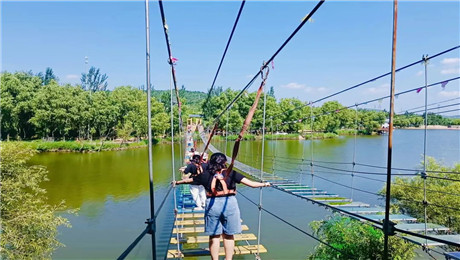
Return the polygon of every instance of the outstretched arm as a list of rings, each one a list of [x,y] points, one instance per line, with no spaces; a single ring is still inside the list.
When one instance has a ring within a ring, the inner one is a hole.
[[[187,179],[183,179],[178,181],[172,181],[171,183],[173,186],[182,184],[191,183],[193,182],[193,178],[185,178]]]
[[[252,181],[246,178],[244,178],[241,180],[241,184],[242,183],[248,186],[253,188],[262,187],[268,187],[272,185],[268,182],[263,183],[259,182]]]

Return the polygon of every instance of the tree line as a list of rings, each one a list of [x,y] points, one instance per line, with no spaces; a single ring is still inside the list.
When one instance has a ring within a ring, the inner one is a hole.
[[[87,74],[83,72],[80,85],[59,84],[59,80],[53,73],[52,69],[48,68],[45,73],[19,72],[12,73],[6,72],[1,73],[1,136],[3,140],[8,139],[21,140],[42,139],[60,140],[121,138],[126,139],[134,138],[141,139],[147,137],[147,115],[146,92],[144,87],[121,86],[107,91],[107,76],[98,69],[91,67]],[[297,98],[285,98],[277,101],[272,86],[267,93],[266,118],[266,129],[272,131],[296,133],[302,130],[311,130],[319,132],[336,133],[342,129],[355,129],[365,134],[369,134],[380,128],[389,115],[384,111],[347,109],[337,101],[326,102],[321,106],[311,108]],[[210,124],[214,119],[239,92],[218,87],[213,90],[208,101],[206,93],[197,91],[187,91],[183,85],[179,92],[182,104],[182,120],[185,121],[189,114],[201,114],[206,124]],[[154,137],[162,137],[170,135],[170,91],[157,90],[152,92],[152,128]],[[245,92],[220,119],[220,131],[238,132],[254,100],[256,93]],[[395,117],[395,127],[418,126],[423,124],[423,116],[407,113]],[[261,132],[263,122],[263,102],[260,101],[249,130],[255,133]],[[428,114],[428,124],[460,124],[460,119],[451,119],[432,114]],[[174,131],[178,132],[177,106],[173,103],[174,123]]]

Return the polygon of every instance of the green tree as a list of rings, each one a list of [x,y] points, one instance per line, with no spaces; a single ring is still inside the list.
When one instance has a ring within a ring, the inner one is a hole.
[[[103,91],[107,90],[108,85],[107,81],[108,77],[106,74],[101,74],[100,70],[99,68],[91,67],[88,72],[89,73],[82,73],[81,80],[81,84],[83,88],[83,89],[95,92],[98,91]]]
[[[343,254],[336,251],[323,244],[319,244],[316,248],[314,253],[307,258],[309,259],[322,259],[326,260],[333,259],[363,259],[371,259],[376,260],[383,259],[384,239],[384,235],[382,231],[373,227],[347,217],[336,214],[327,220],[318,221],[314,221],[309,224],[318,238],[343,252]],[[403,260],[414,259],[416,245],[407,242],[401,238],[392,235],[389,240],[389,259],[398,259]]]
[[[50,206],[45,203],[45,190],[39,187],[39,183],[46,180],[46,170],[40,166],[34,166],[28,165],[28,162],[35,152],[21,144],[8,142],[4,142],[2,145],[1,155],[2,159],[1,170],[1,179],[2,193],[0,206],[2,226],[2,238],[0,241],[0,255],[2,259],[51,259],[52,252],[58,247],[63,245],[56,239],[57,231],[57,227],[62,225],[69,226],[68,220],[55,214],[62,207],[56,206]]]
[[[460,211],[455,209],[460,208],[460,198],[454,194],[460,194],[460,162],[453,167],[447,167],[442,165],[433,158],[428,157],[426,170],[431,172],[427,174],[437,178],[426,178],[427,199],[428,203],[427,210],[427,217],[430,222],[447,226],[460,233]],[[392,182],[391,196],[393,200],[392,205],[397,208],[417,218],[421,221],[424,221],[424,208],[423,204],[424,194],[424,180],[420,177],[407,178],[397,177]],[[443,194],[438,192],[447,192],[454,195]],[[380,193],[385,195],[385,188]],[[444,180],[449,179],[459,180],[459,181]],[[444,172],[455,172],[453,173],[442,173]]]
[[[43,85],[47,85],[53,80],[57,82],[58,82],[59,79],[58,78],[54,73],[52,69],[49,67],[47,67],[45,72],[44,74],[41,72],[36,75],[42,79],[42,83]]]

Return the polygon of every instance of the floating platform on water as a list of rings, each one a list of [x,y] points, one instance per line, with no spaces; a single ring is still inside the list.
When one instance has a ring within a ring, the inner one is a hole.
[[[435,241],[431,240],[426,240],[426,239],[413,236],[404,236],[401,238],[403,238],[414,243],[419,245],[431,247],[436,246],[441,246],[446,244]],[[460,235],[456,234],[458,235],[431,235],[431,237],[451,242],[456,243],[460,246]]]
[[[397,228],[409,231],[418,232],[424,232],[425,228],[425,223],[400,223],[396,225],[396,229]],[[426,226],[428,232],[439,232],[441,231],[446,232],[450,230],[449,228],[444,226],[432,223],[427,223]]]

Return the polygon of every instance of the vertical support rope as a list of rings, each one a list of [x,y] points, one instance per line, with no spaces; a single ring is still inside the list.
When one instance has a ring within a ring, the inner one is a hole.
[[[313,164],[314,160],[313,149],[313,137],[314,139],[313,132],[314,128],[313,119],[313,103],[311,103],[310,110],[311,131],[310,145],[311,155],[310,167],[311,171],[311,181],[313,197],[314,195],[315,197],[314,180],[314,173]]]
[[[150,219],[148,220],[149,230],[151,237],[152,255],[153,259],[156,259],[156,242],[155,231],[156,227],[155,225],[154,198],[153,173],[153,163],[152,136],[151,113],[151,95],[150,72],[150,39],[149,16],[149,1],[147,0],[145,2],[145,17],[146,39],[146,74],[147,96],[147,101],[148,133],[148,158],[149,180],[150,214]]]
[[[423,168],[423,172],[421,176],[422,176],[424,185],[423,187],[424,197],[423,201],[424,209],[424,234],[426,237],[427,233],[427,207],[426,186],[426,167],[427,161],[426,157],[427,143],[427,127],[428,123],[427,106],[428,97],[427,78],[428,55],[424,55],[426,56],[423,56],[424,64],[425,96],[425,100],[424,107],[425,111],[424,130],[424,142],[423,161],[424,159]],[[428,244],[427,239],[426,239],[424,244]]]
[[[393,22],[392,45],[391,77],[390,94],[390,109],[389,124],[388,143],[387,166],[386,192],[385,205],[385,218],[383,226],[384,236],[384,247],[383,260],[389,260],[389,236],[394,234],[394,225],[390,221],[389,214],[390,216],[391,196],[391,176],[392,160],[393,138],[393,120],[394,112],[395,90],[395,80],[396,52],[397,26],[398,4],[398,0],[393,0]]]
[[[353,158],[352,166],[351,181],[351,201],[353,201],[354,191],[354,173],[356,162],[356,150],[357,134],[359,130],[358,121],[358,105],[355,105],[355,122],[356,130],[354,135],[354,139]]]
[[[227,154],[228,146],[228,129],[229,119],[231,106],[227,112],[226,130],[225,143],[225,154]]]
[[[261,158],[260,180],[263,181],[264,165],[265,140],[265,135],[266,113],[266,109],[267,97],[265,89],[265,85],[263,89],[264,98],[263,115],[262,136]],[[256,258],[259,259],[260,257],[260,247],[261,231],[262,199],[262,187],[260,187],[259,190],[259,195],[258,216],[258,226],[257,247],[257,254]]]
[[[175,159],[174,138],[174,121],[173,100],[172,79],[172,75],[171,73],[170,80],[170,105],[171,137],[171,152],[172,174],[172,178],[174,182],[176,180],[175,171]],[[175,224],[177,232],[176,233],[177,244],[177,248],[180,258],[182,258],[181,255],[179,235],[178,228],[177,224]],[[173,193],[174,207],[176,213],[177,211],[177,202],[176,187],[174,184],[173,189]],[[175,220],[176,223],[177,218],[177,214]]]

